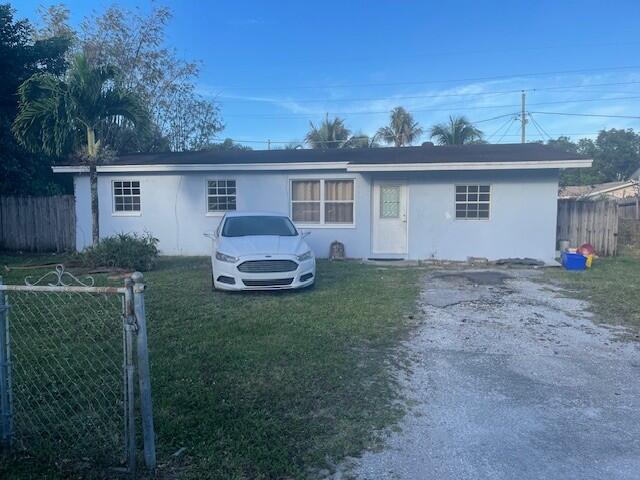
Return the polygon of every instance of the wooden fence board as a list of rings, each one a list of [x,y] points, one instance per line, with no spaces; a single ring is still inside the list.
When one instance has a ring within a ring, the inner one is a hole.
[[[557,230],[557,240],[568,240],[571,246],[576,247],[586,243],[592,243],[598,255],[605,256],[615,255],[617,251],[618,217],[618,203],[614,200],[609,199],[591,200],[562,199],[558,201]]]
[[[12,196],[0,196],[0,249],[40,252],[54,251],[58,252],[75,250],[75,204],[73,195],[61,195],[48,197]]]
[[[640,220],[640,196],[618,200],[618,207],[619,217],[625,219],[633,219]]]

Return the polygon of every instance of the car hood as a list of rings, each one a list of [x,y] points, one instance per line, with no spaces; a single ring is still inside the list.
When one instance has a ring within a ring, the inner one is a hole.
[[[217,250],[223,253],[234,256],[255,255],[298,255],[304,253],[310,249],[304,240],[300,235],[294,236],[274,236],[271,235],[267,236],[220,237],[217,243]]]

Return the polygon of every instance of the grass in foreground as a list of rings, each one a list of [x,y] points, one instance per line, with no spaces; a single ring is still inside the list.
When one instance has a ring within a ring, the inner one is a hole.
[[[640,326],[640,304],[638,292],[640,292],[640,257],[628,256],[615,257],[596,259],[592,268],[585,271],[547,270],[546,274],[549,279],[559,281],[576,296],[590,301],[594,310],[599,316],[602,321],[613,324],[632,326],[636,327]]]
[[[384,268],[345,262],[319,262],[316,288],[299,292],[251,293],[231,294],[211,291],[208,258],[163,259],[156,270],[145,275],[155,419],[161,477],[228,479],[308,478],[310,468],[323,468],[347,455],[356,455],[374,441],[376,431],[392,424],[403,413],[398,405],[398,391],[387,366],[399,341],[409,332],[411,321],[407,318],[416,305],[418,269]],[[0,465],[0,477],[9,474],[29,479],[34,472],[17,473],[18,463]],[[22,283],[25,271],[4,273],[6,283]],[[187,451],[179,460],[172,459],[171,454],[185,446]],[[17,263],[16,258],[1,258],[0,263]]]

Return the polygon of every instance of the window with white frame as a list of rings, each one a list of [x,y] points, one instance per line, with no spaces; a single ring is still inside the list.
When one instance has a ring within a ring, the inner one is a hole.
[[[490,202],[491,190],[490,185],[455,185],[455,197],[456,219],[488,219],[490,211]]]
[[[140,181],[124,180],[112,181],[113,189],[113,209],[114,213],[118,213],[125,214],[129,213],[134,214],[141,211]]]
[[[207,189],[207,211],[210,213],[230,211],[236,210],[236,180],[220,179],[215,179],[213,180],[208,180]]]
[[[291,181],[291,213],[293,221],[298,224],[339,225],[352,225],[354,221],[354,179],[300,179]]]

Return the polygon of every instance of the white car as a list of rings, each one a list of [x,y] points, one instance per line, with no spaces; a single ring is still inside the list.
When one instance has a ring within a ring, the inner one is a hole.
[[[308,234],[298,231],[290,219],[285,215],[272,213],[250,212],[228,212],[223,217],[215,233],[205,234],[213,239],[212,266],[212,280],[214,289],[234,290],[296,289],[310,286],[315,282],[316,266],[314,253],[304,239]]]

